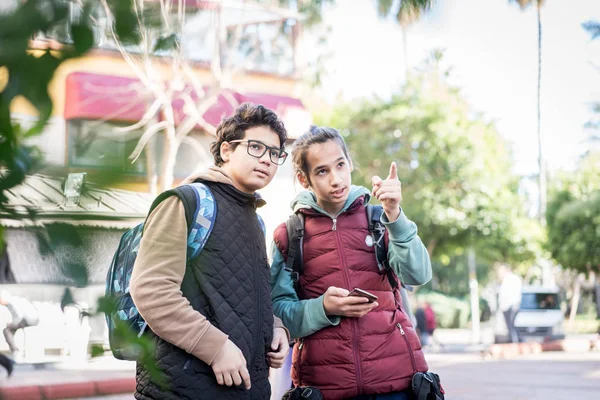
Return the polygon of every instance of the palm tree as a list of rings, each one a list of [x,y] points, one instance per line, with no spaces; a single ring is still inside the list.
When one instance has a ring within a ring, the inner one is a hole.
[[[538,68],[537,91],[537,128],[538,150],[539,185],[539,213],[542,224],[545,224],[546,203],[547,195],[547,181],[546,168],[543,150],[543,137],[541,131],[541,90],[542,46],[542,34],[541,9],[545,2],[545,0],[508,0],[512,3],[518,3],[522,11],[525,10],[529,5],[536,4],[538,35]]]
[[[420,19],[421,15],[429,10],[435,2],[437,0],[377,0],[377,6],[379,15],[384,18],[394,15],[402,30],[403,45],[403,49],[406,73],[407,75],[409,68],[407,42],[407,31],[408,27]]]

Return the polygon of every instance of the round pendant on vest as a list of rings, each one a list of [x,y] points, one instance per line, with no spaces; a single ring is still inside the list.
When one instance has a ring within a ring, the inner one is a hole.
[[[365,239],[365,242],[368,247],[372,247],[374,243],[374,240],[372,236],[371,235],[367,235]]]

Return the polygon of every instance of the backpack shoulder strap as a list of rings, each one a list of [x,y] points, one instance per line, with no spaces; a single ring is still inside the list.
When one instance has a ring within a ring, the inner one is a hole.
[[[187,223],[188,223],[187,254],[187,260],[189,261],[197,257],[204,247],[213,229],[217,213],[217,204],[211,191],[206,185],[200,182],[196,182],[189,184],[180,186],[174,190],[182,201],[184,205]]]
[[[299,212],[291,215],[287,220],[286,225],[288,240],[288,249],[286,265],[284,269],[291,273],[293,283],[296,291],[299,289],[299,278],[303,271],[303,247],[304,225],[304,215]]]
[[[385,242],[385,234],[386,228],[381,222],[381,217],[383,213],[383,209],[381,205],[375,206],[367,203],[366,209],[369,231],[373,237],[377,262],[380,271],[385,271],[391,286],[393,290],[398,286],[395,278],[395,274],[389,264],[388,255],[388,249]]]
[[[257,213],[257,218],[261,227],[263,234],[263,236],[266,236],[266,226],[264,221],[262,217]]]
[[[387,251],[387,247],[385,244],[385,228],[381,222],[381,218],[383,211],[382,206],[374,206],[370,204],[367,204],[366,208],[368,223],[368,228],[372,235],[374,240],[375,251],[378,265],[380,270],[384,270],[389,268]]]

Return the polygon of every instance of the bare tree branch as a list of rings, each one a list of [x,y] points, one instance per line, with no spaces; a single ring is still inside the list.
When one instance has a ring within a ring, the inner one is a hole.
[[[125,60],[132,69],[136,75],[142,82],[146,87],[151,88],[153,86],[150,81],[148,77],[134,59],[127,51],[124,47],[119,40],[114,28],[114,17],[106,0],[101,0],[103,6],[105,10],[107,16],[108,24],[110,28],[111,35],[117,48]]]
[[[201,160],[210,162],[211,160],[212,162],[212,157],[200,143],[196,140],[191,137],[187,136],[185,136],[182,141],[182,143],[184,143],[192,147],[196,152],[199,156]]]
[[[165,120],[154,124],[149,127],[144,133],[141,137],[132,153],[129,158],[133,164],[139,157],[144,148],[149,141],[153,135],[162,130],[168,128],[168,124]]]
[[[134,124],[129,126],[123,127],[118,127],[114,129],[120,132],[127,132],[139,129],[144,126],[150,123],[155,116],[162,105],[160,99],[155,99],[155,100],[148,110],[146,111],[141,120]]]

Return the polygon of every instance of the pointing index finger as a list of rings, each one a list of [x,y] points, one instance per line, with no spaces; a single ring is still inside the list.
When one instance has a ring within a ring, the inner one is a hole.
[[[398,179],[397,168],[397,166],[395,162],[392,162],[390,168],[388,179]]]

